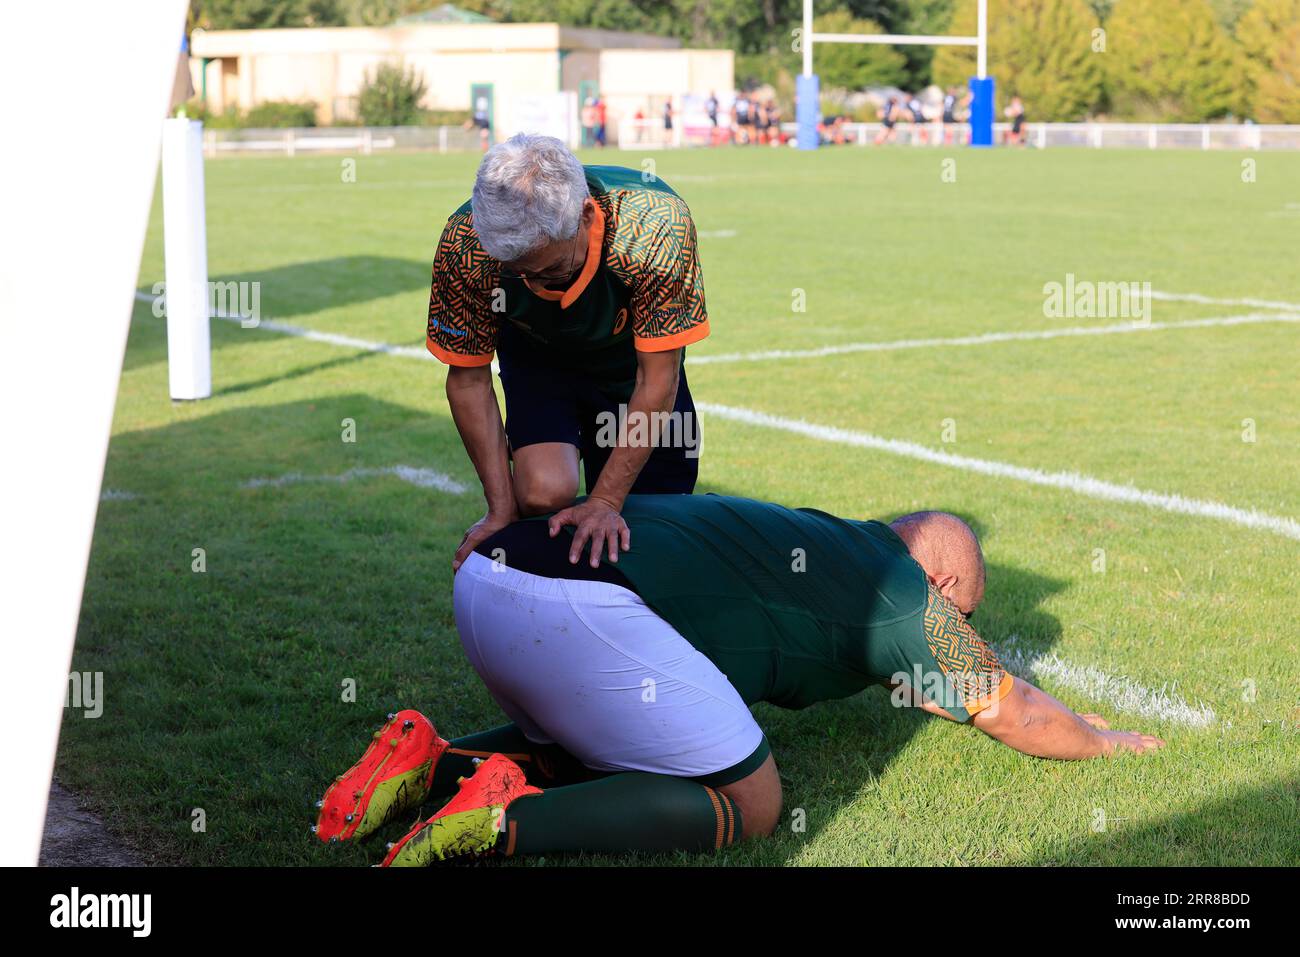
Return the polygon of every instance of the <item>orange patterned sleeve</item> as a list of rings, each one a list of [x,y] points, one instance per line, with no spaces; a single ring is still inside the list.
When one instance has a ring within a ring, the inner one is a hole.
[[[657,196],[657,211],[661,218],[636,267],[638,274],[632,301],[632,316],[635,349],[644,352],[668,351],[700,341],[709,334],[702,273],[699,265],[696,229],[685,202],[674,196]]]
[[[426,344],[432,354],[446,364],[460,366],[478,366],[490,363],[495,352],[497,332],[497,319],[492,310],[494,292],[499,283],[499,264],[483,250],[472,227],[472,214],[467,210],[454,213],[443,231],[433,263],[429,305]]]

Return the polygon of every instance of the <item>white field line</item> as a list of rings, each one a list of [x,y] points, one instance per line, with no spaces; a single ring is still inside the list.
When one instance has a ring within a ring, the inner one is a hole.
[[[360,339],[344,335],[313,330],[272,319],[260,319],[252,328],[262,329],[337,346],[424,360],[434,360],[433,356],[423,347],[401,346]],[[213,318],[243,324],[245,317],[216,313]],[[140,301],[152,303],[156,297],[138,290],[134,297]]]
[[[431,469],[400,465],[381,468],[355,468],[337,475],[308,476],[295,472],[273,478],[256,478],[240,483],[241,488],[279,487],[306,482],[322,482],[345,483],[355,479],[384,475],[391,475],[418,487],[431,488],[458,495],[467,493],[470,489],[446,474]]]
[[[1300,541],[1300,521],[1210,501],[1139,489],[1131,485],[1119,485],[1074,472],[1045,472],[1037,469],[940,451],[916,443],[776,416],[754,410],[697,402],[697,409],[715,417],[745,424],[775,429],[817,440],[878,451],[980,474],[1060,489],[1093,498],[1143,506],[1180,514],[1229,522],[1243,527],[1264,530]]]
[[[988,475],[1059,488],[1090,497],[1147,506],[1183,514],[1226,521],[1300,540],[1300,521],[1219,503],[1123,486],[1071,472],[1046,472],[1036,469],[956,455],[912,443],[775,416],[753,410],[697,402],[697,408],[726,419],[801,434],[811,438],[885,452]],[[271,320],[262,320],[258,327],[336,345],[423,360],[434,360],[425,349],[390,345],[304,329]],[[1240,324],[1252,318],[1243,316],[1209,320],[1191,320],[1186,324]],[[1271,321],[1300,322],[1300,316],[1271,316]],[[135,298],[152,303],[153,297],[137,290]],[[1045,337],[1041,334],[1009,333],[993,335]],[[1136,324],[1139,329],[1152,328],[1160,324]],[[232,321],[240,321],[235,317],[222,317]]]
[[[1216,298],[1194,293],[1174,293],[1165,291],[1153,290],[1149,293],[1152,299],[1164,301],[1185,302],[1214,305],[1242,305],[1254,308],[1276,309],[1291,312],[1300,311],[1300,303],[1273,301],[1254,298]]]
[[[293,484],[309,482],[326,482],[343,483],[357,479],[385,475],[393,476],[421,488],[430,488],[456,495],[464,494],[469,491],[467,487],[450,476],[432,469],[401,465],[379,468],[355,468],[337,475],[308,476],[295,472],[272,478],[256,478],[240,483],[239,488],[281,487]],[[115,489],[105,489],[100,496],[101,502],[137,500],[140,496],[133,492]]]
[[[1233,326],[1266,323],[1300,323],[1300,305],[1296,305],[1296,314],[1259,313],[1170,322],[1135,321],[1099,326],[1012,332],[998,332],[959,337],[939,338],[925,338],[853,343],[802,350],[775,350],[709,355],[688,355],[688,364],[695,365],[822,357],[836,355],[938,347],[947,348],[985,345],[1002,342],[1046,340],[1059,338],[1106,335],[1219,326]]]
[[[1196,728],[1205,728],[1215,723],[1216,717],[1214,709],[1199,703],[1192,705],[1176,693],[1175,687],[1163,686],[1158,689],[1149,688],[1126,676],[1111,675],[1093,666],[1075,664],[1051,652],[1035,652],[1024,647],[1015,636],[994,648],[1007,671],[1038,683],[1049,683],[1078,692],[1092,700],[1121,712]]]

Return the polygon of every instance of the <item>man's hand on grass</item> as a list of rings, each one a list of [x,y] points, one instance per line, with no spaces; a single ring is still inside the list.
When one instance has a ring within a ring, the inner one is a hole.
[[[602,551],[606,552],[610,563],[617,563],[619,550],[627,551],[630,547],[630,531],[615,505],[600,498],[590,497],[585,501],[560,511],[549,519],[549,532],[553,539],[565,526],[572,525],[576,527],[569,553],[569,562],[576,565],[586,542],[591,542],[590,564],[592,568],[599,567]]]
[[[453,572],[457,571],[468,556],[480,543],[518,519],[518,513],[495,513],[490,510],[479,521],[472,525],[465,535],[453,558]]]
[[[1107,742],[1107,756],[1113,755],[1119,751],[1124,750],[1142,753],[1160,748],[1166,745],[1164,741],[1152,735],[1136,732],[1117,731],[1099,728],[1100,733]]]
[[[1127,750],[1139,753],[1157,749],[1164,746],[1164,741],[1152,735],[1136,732],[1112,731],[1108,721],[1103,716],[1093,713],[1079,714],[1080,718],[1099,731],[1107,743],[1107,756],[1121,750]]]

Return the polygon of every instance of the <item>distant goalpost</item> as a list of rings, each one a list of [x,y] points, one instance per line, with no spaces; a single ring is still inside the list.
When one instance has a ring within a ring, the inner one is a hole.
[[[971,37],[884,34],[849,34],[817,33],[813,32],[813,0],[803,0],[802,71],[796,82],[796,117],[798,129],[797,141],[799,149],[816,149],[820,145],[817,130],[820,89],[818,76],[813,72],[813,51],[815,43],[852,43],[894,45],[973,46],[977,49],[977,74],[968,81],[972,96],[970,121],[972,147],[989,147],[993,145],[994,79],[987,75],[987,0],[977,0],[977,36]]]

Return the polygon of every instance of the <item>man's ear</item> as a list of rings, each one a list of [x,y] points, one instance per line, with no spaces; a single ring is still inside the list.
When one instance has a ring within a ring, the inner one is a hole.
[[[937,576],[929,576],[931,581],[938,590],[947,597],[949,596],[951,591],[956,585],[958,581],[958,576],[952,573],[948,573]]]
[[[595,216],[596,205],[594,200],[589,197],[584,200],[583,209],[581,215],[581,221],[584,226],[589,227],[594,222]]]

